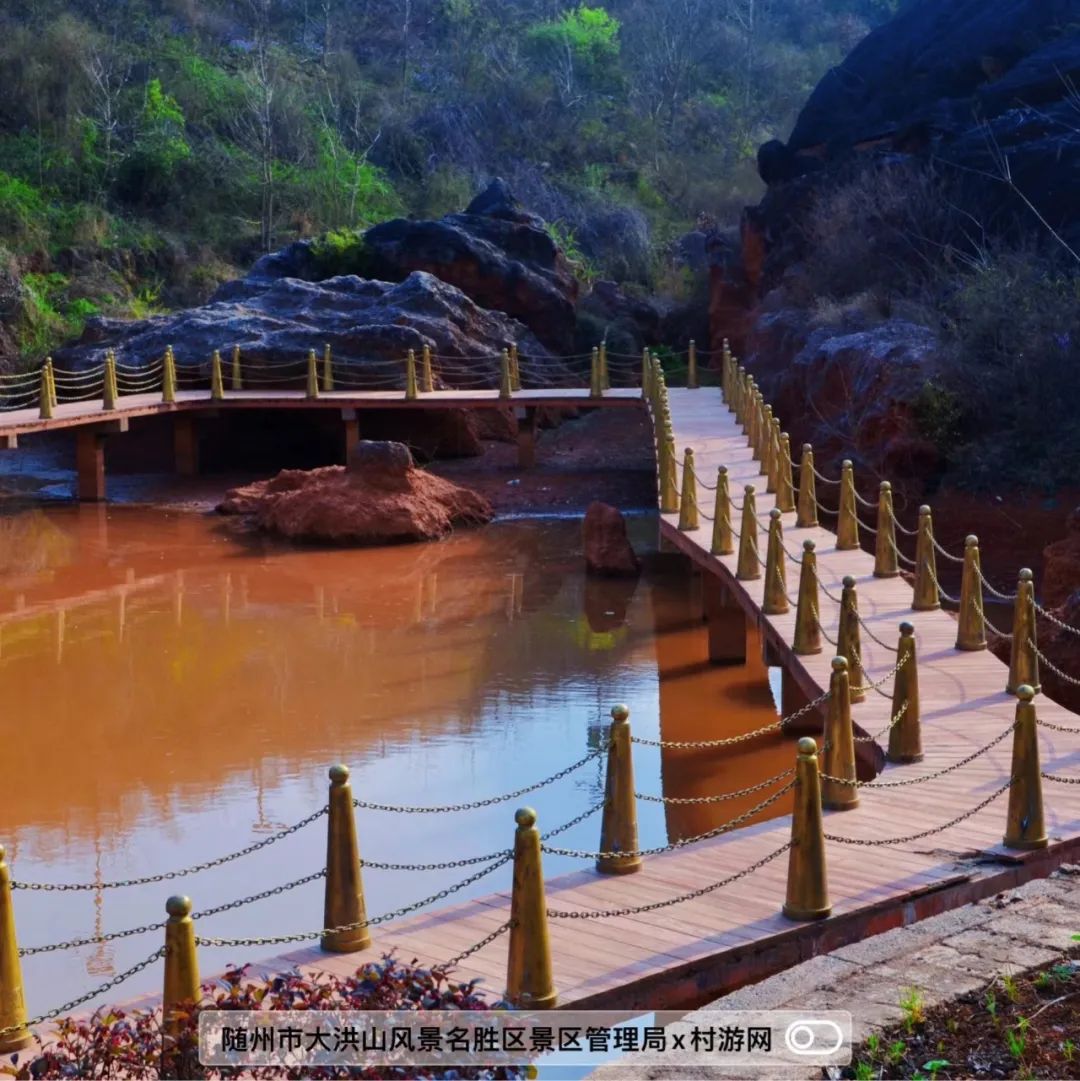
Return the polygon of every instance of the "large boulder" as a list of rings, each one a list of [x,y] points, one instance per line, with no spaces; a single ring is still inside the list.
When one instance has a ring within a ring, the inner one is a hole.
[[[476,493],[414,467],[408,448],[401,443],[362,441],[354,448],[347,467],[334,466],[311,470],[284,470],[273,478],[229,491],[217,510],[221,513],[246,516],[257,529],[296,540],[343,544],[383,544],[414,540],[433,540],[447,535],[455,526],[481,525],[494,516],[489,502]]]
[[[550,358],[547,350],[522,324],[500,312],[485,310],[455,287],[419,270],[397,283],[367,280],[349,274],[320,281],[268,276],[261,262],[247,278],[223,288],[209,304],[166,315],[132,322],[101,318],[90,319],[81,340],[55,354],[60,366],[77,368],[98,365],[108,348],[116,350],[119,360],[129,364],[149,364],[161,357],[167,345],[172,344],[179,364],[199,363],[207,373],[212,352],[239,346],[248,372],[266,368],[267,378],[302,377],[308,350],[329,343],[336,361],[356,371],[342,386],[404,387],[404,357],[410,348],[418,353],[426,343],[438,357],[435,367],[438,386],[497,385],[500,352],[508,341],[518,343],[523,373],[528,378],[531,362]],[[542,370],[550,377],[550,362]]]
[[[364,234],[365,258],[369,260],[371,274],[397,280],[417,271],[426,271],[453,285],[483,307],[499,310],[521,321],[550,349],[566,354],[572,352],[578,284],[565,257],[538,217],[520,208],[504,182],[497,179],[471,202],[464,213],[452,214],[435,221],[392,220],[373,227]]]
[[[587,574],[603,577],[636,577],[640,572],[641,566],[628,537],[625,519],[617,508],[595,500],[586,510],[583,527],[583,542]]]

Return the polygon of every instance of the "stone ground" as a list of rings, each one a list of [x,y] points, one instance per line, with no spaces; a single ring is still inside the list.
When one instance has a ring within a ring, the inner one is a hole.
[[[715,1000],[702,1010],[830,1009],[851,1011],[854,1019],[854,1039],[856,1046],[869,1035],[903,1019],[899,999],[907,988],[918,988],[927,1008],[988,985],[994,978],[1051,963],[1074,944],[1071,937],[1080,931],[1080,864],[1063,865],[1049,876],[958,909],[851,944]],[[633,1055],[590,1073],[590,1081],[632,1081],[636,1079],[723,1079],[763,1077],[757,1070],[724,1070],[680,1063],[676,1054],[663,1066],[634,1066]],[[770,1070],[770,1077],[800,1079],[825,1077],[821,1068],[781,1068]],[[689,1013],[680,1024],[693,1024],[697,1013]]]

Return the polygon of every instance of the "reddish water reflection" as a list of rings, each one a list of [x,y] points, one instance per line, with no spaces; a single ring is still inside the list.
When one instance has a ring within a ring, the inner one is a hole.
[[[755,650],[745,668],[714,668],[705,662],[705,635],[691,577],[682,563],[656,559],[640,584],[586,583],[580,573],[579,524],[572,522],[506,522],[434,545],[358,551],[297,550],[235,540],[211,517],[129,508],[50,507],[0,518],[0,693],[6,719],[0,831],[19,881],[100,883],[180,868],[239,849],[323,806],[328,764],[349,762],[357,795],[373,802],[441,805],[504,793],[550,775],[596,747],[611,703],[626,700],[638,735],[692,740],[758,728],[776,714],[764,670]],[[25,947],[156,922],[168,893],[189,892],[202,909],[306,875],[322,865],[324,837],[316,824],[254,855],[206,872],[143,887],[15,896],[20,940]],[[363,855],[372,860],[427,862],[499,851],[512,837],[514,801],[462,815],[358,814]],[[686,797],[745,787],[787,768],[792,750],[778,741],[760,741],[732,753],[636,751],[638,790]],[[30,1009],[47,1009],[134,963],[157,948],[156,933],[24,960]],[[207,919],[202,933],[224,936],[282,934],[317,928],[322,914],[319,882]],[[761,798],[688,806],[641,805],[642,843],[650,846],[703,831],[746,810]],[[529,798],[548,830],[597,805],[602,793],[602,762],[595,760]],[[371,873],[366,880],[370,913],[385,912],[456,883],[469,872]],[[569,847],[595,848],[600,823],[595,815],[561,836]],[[206,951],[204,972],[273,951]],[[120,999],[156,987],[161,975],[155,966],[111,996]],[[505,868],[457,894],[464,897],[507,887]],[[642,546],[654,536],[655,524],[642,519],[633,526]],[[581,865],[555,858],[545,869],[555,875]]]

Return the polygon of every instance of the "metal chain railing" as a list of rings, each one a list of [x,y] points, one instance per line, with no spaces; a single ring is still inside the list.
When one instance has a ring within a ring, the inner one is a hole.
[[[880,741],[882,737],[888,734],[900,721],[906,714],[908,709],[909,703],[905,700],[884,728],[874,735],[870,736],[853,736],[854,741],[867,743]]]
[[[507,920],[493,931],[486,935],[470,947],[446,961],[434,966],[435,969],[444,972],[457,967],[461,962],[493,942],[503,934],[509,931],[514,925],[513,921]]]
[[[1074,686],[1080,686],[1080,679],[1069,675],[1056,666],[1037,646],[1033,640],[1029,637],[1028,645],[1037,656],[1042,664],[1059,679],[1068,684]]]
[[[715,803],[741,797],[759,792],[782,780],[794,775],[794,767],[786,770],[752,786],[722,794],[696,797],[669,797],[635,793],[635,798],[644,801],[673,805],[694,805]]]
[[[880,691],[884,683],[898,674],[911,655],[911,653],[905,653],[892,668],[879,679],[858,687],[851,687],[851,691],[860,691],[873,690],[877,691],[887,698],[892,696]],[[857,652],[853,651],[853,659],[859,666],[861,670],[863,667],[862,661]]]

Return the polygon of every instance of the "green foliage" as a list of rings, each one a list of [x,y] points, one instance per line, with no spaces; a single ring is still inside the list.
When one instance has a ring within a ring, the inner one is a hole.
[[[373,266],[373,257],[371,251],[365,245],[362,230],[352,229],[341,229],[327,232],[313,241],[311,248],[311,253],[320,277],[327,277],[350,274],[365,276],[369,274]]]
[[[365,227],[401,213],[401,202],[382,171],[362,157],[354,154],[347,149],[341,136],[333,127],[323,123],[317,132],[315,165],[309,169],[300,171],[297,178],[311,201],[317,219],[335,228],[360,226]]]
[[[958,395],[932,381],[927,381],[922,387],[914,402],[914,415],[919,431],[943,454],[948,455],[957,445],[960,439],[966,411]]]
[[[904,1026],[908,1033],[912,1033],[916,1027],[922,1023],[925,1017],[924,1000],[920,991],[913,987],[906,990],[900,997],[899,1004],[903,1013]]]
[[[545,223],[548,234],[560,249],[577,276],[583,281],[590,282],[598,278],[598,272],[578,245],[575,232],[563,222],[557,221]]]
[[[21,317],[16,327],[21,355],[28,359],[40,357],[64,340],[81,334],[86,319],[102,311],[97,304],[85,298],[69,299],[67,293],[71,280],[60,272],[45,273],[28,273],[23,276],[24,298]]]
[[[8,244],[20,248],[31,245],[40,240],[43,231],[42,227],[46,206],[41,194],[29,184],[5,172],[0,171],[0,233]]]
[[[529,40],[537,45],[571,50],[577,59],[591,66],[598,66],[618,57],[620,22],[601,7],[590,7],[583,2],[578,8],[566,11],[557,19],[537,24],[529,28],[527,35]]]

